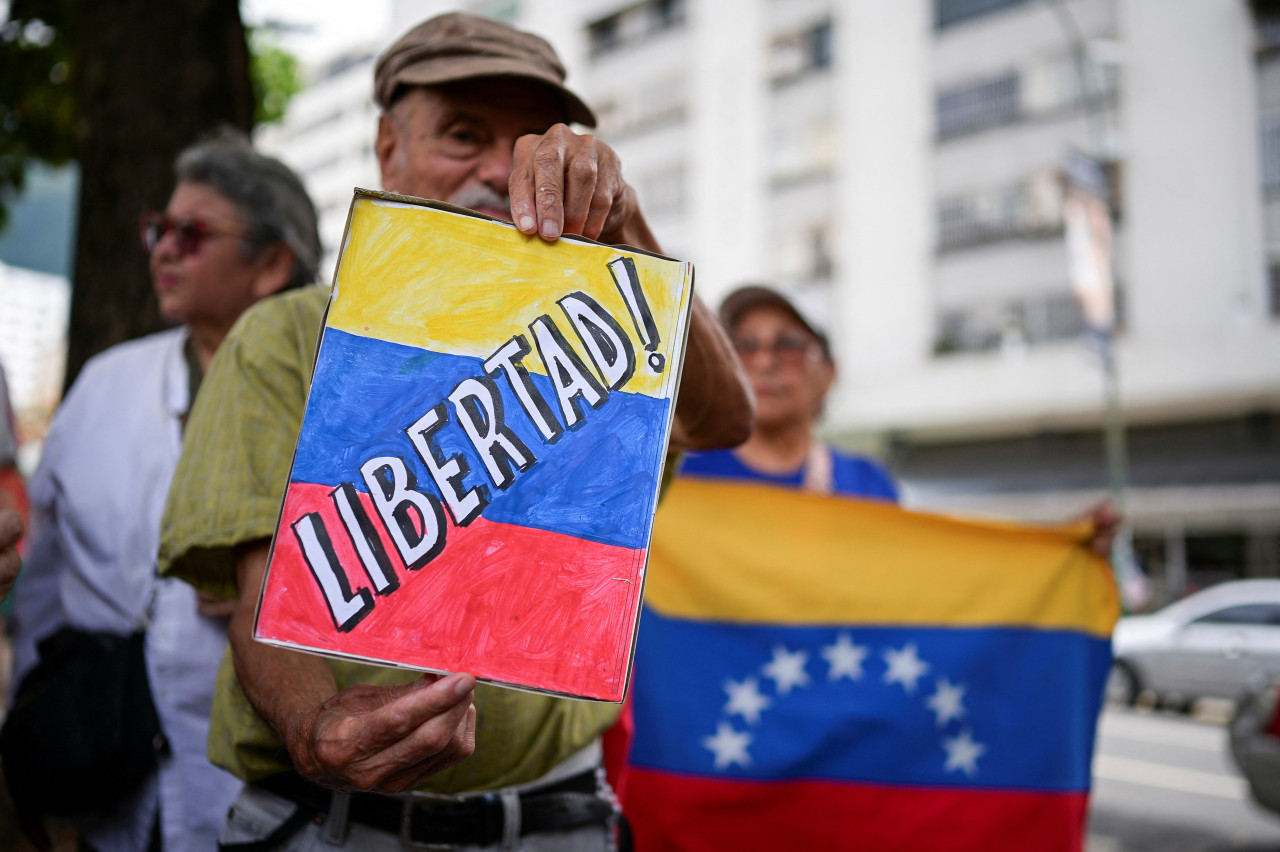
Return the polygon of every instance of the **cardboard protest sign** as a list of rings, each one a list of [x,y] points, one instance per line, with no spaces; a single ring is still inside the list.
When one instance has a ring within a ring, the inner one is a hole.
[[[441,205],[358,189],[353,202],[254,633],[261,641],[346,658],[435,671],[467,671],[486,681],[573,696],[620,702],[627,685],[653,519],[671,425],[692,297],[691,265],[572,238],[549,244],[509,226]]]

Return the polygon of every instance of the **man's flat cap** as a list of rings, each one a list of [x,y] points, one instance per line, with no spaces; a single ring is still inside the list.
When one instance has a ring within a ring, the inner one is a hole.
[[[564,105],[567,120],[592,127],[596,126],[596,117],[586,103],[564,85],[566,71],[551,45],[539,36],[518,30],[500,21],[470,14],[455,12],[434,17],[412,28],[380,56],[375,67],[374,98],[383,109],[389,108],[404,87],[437,85],[478,78],[507,77],[526,79],[541,83],[554,91]]]

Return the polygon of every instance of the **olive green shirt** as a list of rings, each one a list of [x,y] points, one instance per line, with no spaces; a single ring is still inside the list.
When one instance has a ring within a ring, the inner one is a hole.
[[[200,588],[228,598],[238,595],[234,547],[239,544],[269,539],[275,531],[307,398],[318,338],[328,300],[328,288],[311,287],[267,299],[245,313],[218,350],[193,409],[165,511],[159,555],[160,573],[179,576]],[[490,789],[532,781],[593,741],[617,717],[618,705],[563,699],[482,684],[476,688],[477,729],[475,754],[436,776],[420,789],[443,793]],[[212,711],[208,753],[212,762],[248,782],[294,768],[281,741],[250,704],[238,683],[228,650],[221,664]],[[413,681],[418,672],[328,659],[339,690],[357,683],[384,685]]]

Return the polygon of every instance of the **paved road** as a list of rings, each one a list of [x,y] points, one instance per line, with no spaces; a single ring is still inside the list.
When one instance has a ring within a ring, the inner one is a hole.
[[[1087,852],[1280,852],[1280,817],[1254,803],[1228,752],[1227,735],[1221,712],[1207,718],[1109,708],[1103,713],[1094,763],[1094,782]]]

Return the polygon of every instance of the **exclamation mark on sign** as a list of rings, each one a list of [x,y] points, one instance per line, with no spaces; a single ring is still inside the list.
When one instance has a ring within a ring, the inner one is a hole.
[[[625,302],[644,348],[650,352],[646,361],[655,373],[661,373],[665,365],[665,356],[656,350],[660,343],[660,339],[654,319],[641,287],[634,261],[627,257],[619,257],[606,264]]]

